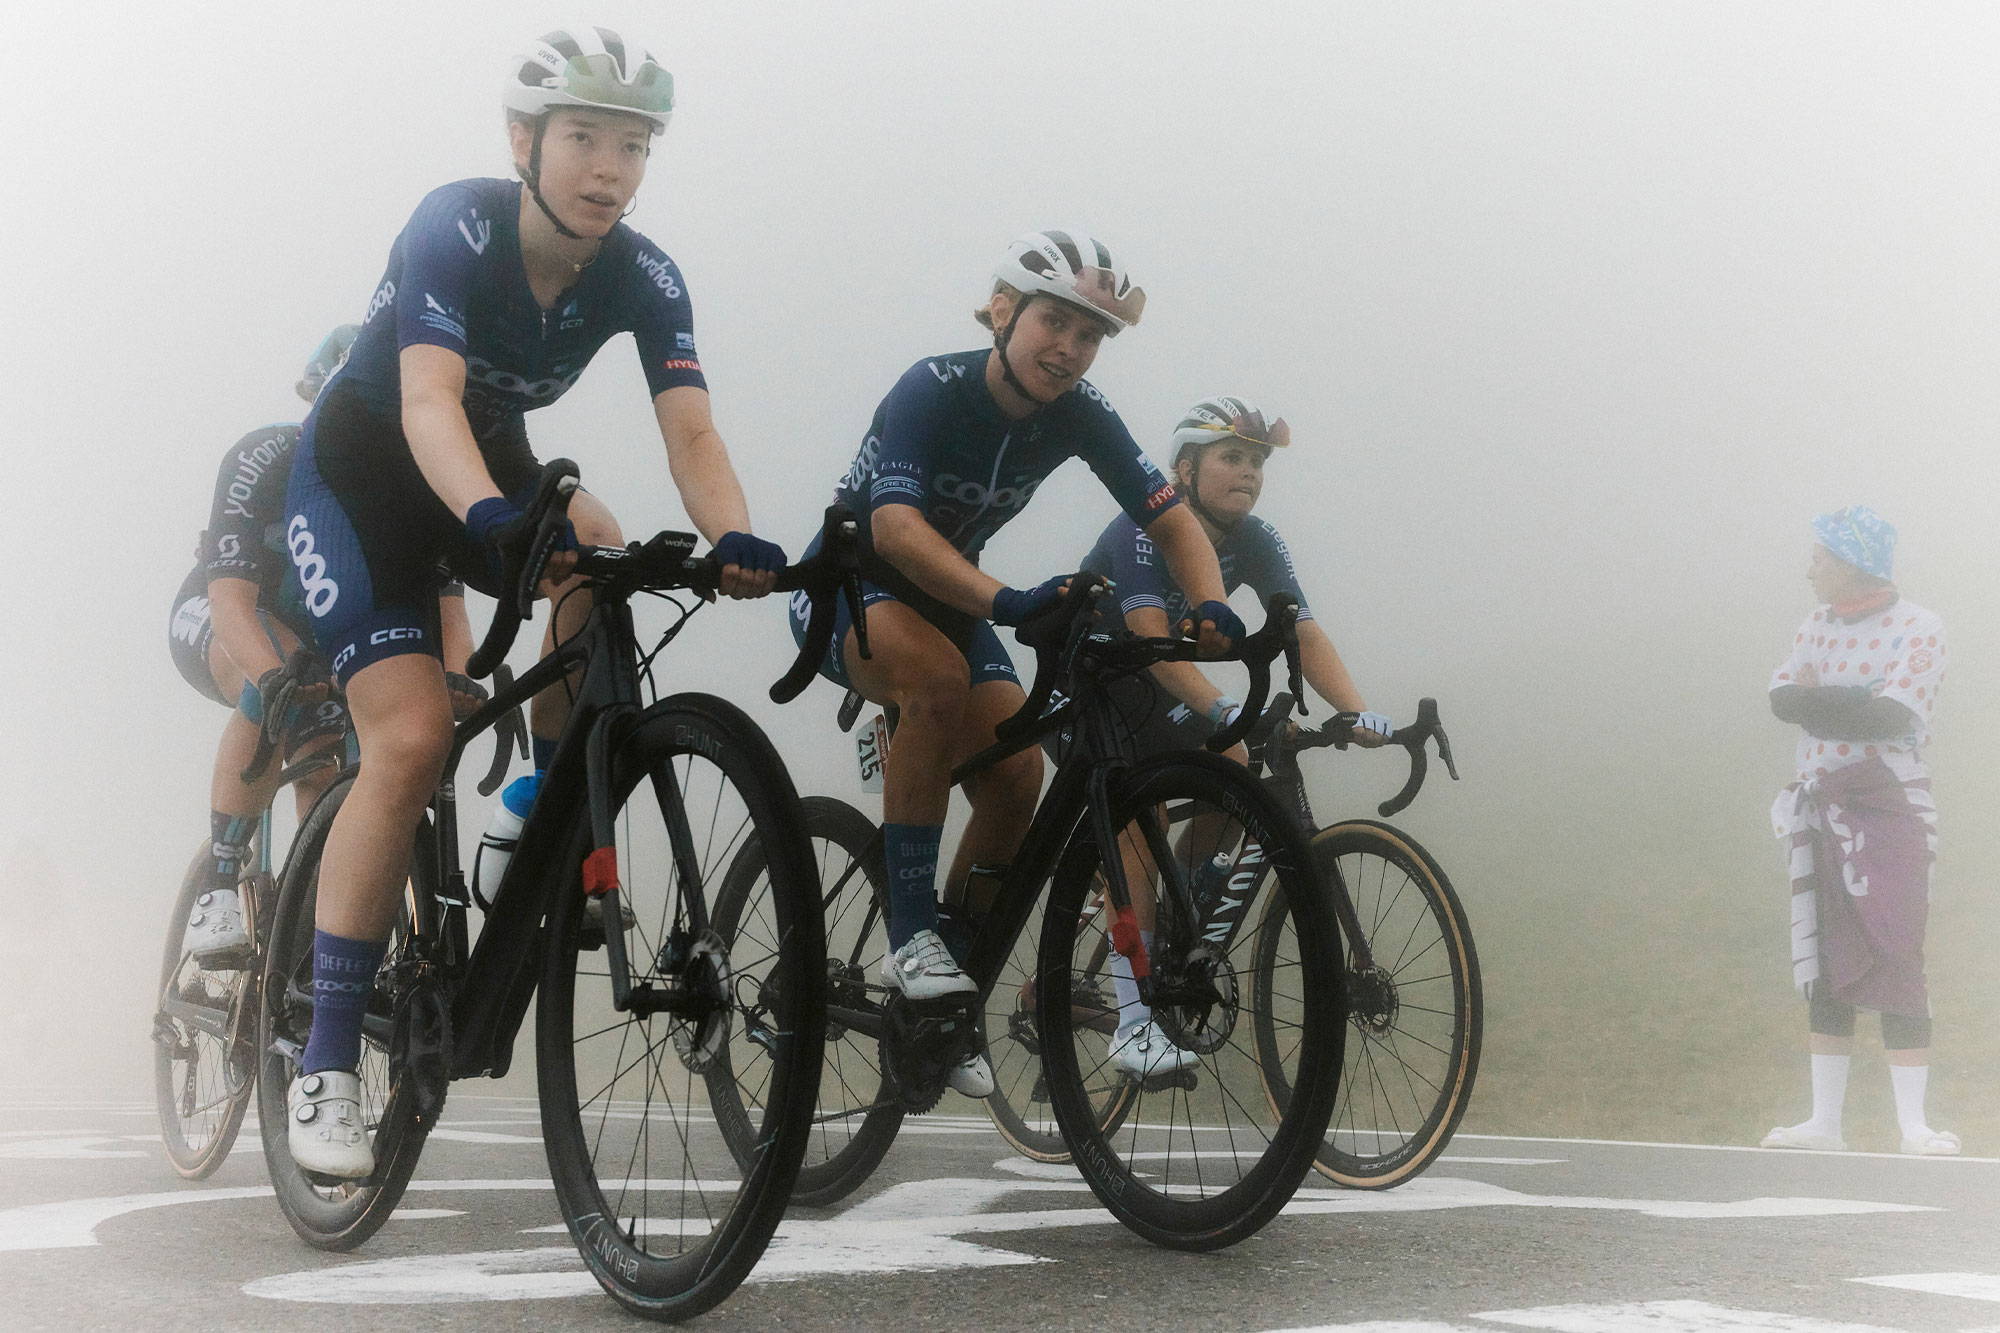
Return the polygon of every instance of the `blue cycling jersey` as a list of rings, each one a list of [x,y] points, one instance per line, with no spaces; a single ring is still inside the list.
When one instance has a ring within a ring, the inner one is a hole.
[[[975,564],[988,539],[1022,510],[1042,482],[1069,457],[1082,457],[1135,524],[1148,524],[1180,500],[1172,485],[1139,447],[1114,409],[1098,390],[1083,380],[1028,418],[1015,420],[1003,415],[985,383],[987,348],[925,359],[906,371],[878,408],[860,450],[835,494],[860,516],[864,550],[872,554],[869,519],[884,504],[914,505],[945,540]]]
[[[399,351],[416,343],[441,346],[466,358],[464,407],[473,432],[481,441],[523,413],[552,403],[572,386],[601,345],[619,332],[633,332],[651,393],[682,386],[704,387],[685,282],[673,261],[644,236],[620,223],[605,236],[598,254],[546,311],[537,303],[527,282],[518,229],[521,183],[497,179],[471,179],[439,187],[424,198],[392,246],[387,268],[368,306],[361,332],[333,381],[356,393],[374,414],[392,421],[401,418]]]
[[[1119,611],[1126,614],[1140,607],[1159,607],[1166,613],[1170,629],[1189,616],[1189,600],[1171,578],[1148,536],[1125,515],[1112,519],[1085,560],[1084,568],[1107,576],[1115,582]],[[1283,591],[1298,600],[1300,619],[1310,619],[1312,614],[1302,593],[1288,548],[1276,529],[1263,519],[1248,515],[1223,537],[1216,551],[1226,592],[1232,593],[1246,584],[1261,598]]]

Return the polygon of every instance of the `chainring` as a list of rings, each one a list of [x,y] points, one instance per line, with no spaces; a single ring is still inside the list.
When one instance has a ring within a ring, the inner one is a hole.
[[[934,1110],[946,1089],[948,1075],[976,1046],[978,1030],[970,996],[912,1002],[892,990],[884,1002],[882,1034],[879,1043],[880,1060],[891,1091],[909,1113],[922,1114]]]

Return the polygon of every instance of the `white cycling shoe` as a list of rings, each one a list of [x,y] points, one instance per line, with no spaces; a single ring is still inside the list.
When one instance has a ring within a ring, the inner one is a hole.
[[[356,1073],[330,1070],[294,1078],[288,1093],[287,1138],[289,1151],[296,1164],[305,1171],[340,1179],[361,1179],[373,1173],[375,1163],[360,1108],[360,1082]]]
[[[883,962],[882,975],[884,983],[911,1000],[926,1000],[961,994],[975,994],[978,988],[959,966],[936,931],[926,930],[917,933]],[[990,1092],[990,1072],[987,1077]]]
[[[188,920],[183,941],[183,951],[192,955],[199,964],[223,960],[228,955],[247,951],[251,941],[244,923],[238,891],[232,887],[212,890],[199,895]]]
[[[1200,1058],[1197,1054],[1178,1047],[1149,1019],[1117,1030],[1108,1041],[1108,1058],[1117,1070],[1135,1079],[1143,1079],[1176,1072],[1199,1064]]]
[[[995,1083],[990,1063],[983,1053],[975,1053],[968,1056],[948,1073],[946,1083],[951,1089],[971,1098],[983,1099],[994,1093]]]

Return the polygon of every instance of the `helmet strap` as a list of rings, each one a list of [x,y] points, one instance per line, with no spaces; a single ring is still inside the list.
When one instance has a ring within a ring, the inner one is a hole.
[[[1186,500],[1196,514],[1217,529],[1225,533],[1233,531],[1236,523],[1225,520],[1206,506],[1199,494],[1198,478],[1202,462],[1210,445],[1204,443],[1196,451],[1193,457],[1185,493]]]
[[[532,143],[529,163],[524,179],[533,199],[558,233],[565,238],[581,240],[587,239],[564,224],[546,201],[539,188],[539,176],[543,139],[548,119],[546,113],[537,118]]]
[[[996,334],[996,350],[1001,362],[1003,381],[1023,397],[1038,407],[1047,407],[1052,400],[1043,401],[1030,392],[1013,371],[1007,353],[1008,345],[1021,314],[1038,293],[1028,292],[1023,294],[1016,304],[1005,329]]]

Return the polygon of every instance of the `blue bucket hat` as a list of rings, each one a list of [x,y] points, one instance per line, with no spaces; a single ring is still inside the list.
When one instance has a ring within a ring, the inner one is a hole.
[[[1857,505],[1813,518],[1812,525],[1817,541],[1844,562],[1866,573],[1885,580],[1892,578],[1893,553],[1897,537],[1896,528],[1869,507]]]

